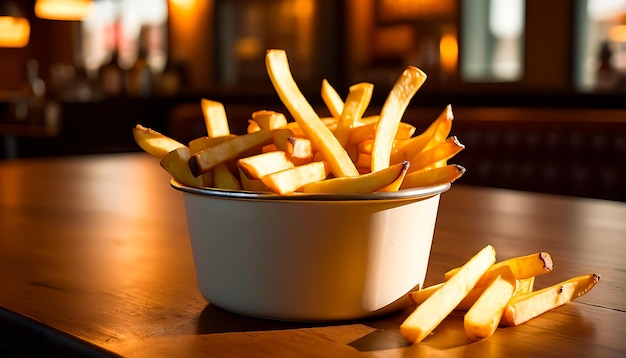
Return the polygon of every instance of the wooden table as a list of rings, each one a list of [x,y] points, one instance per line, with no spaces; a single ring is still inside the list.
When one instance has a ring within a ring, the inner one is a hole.
[[[29,354],[48,355],[117,355],[137,357],[174,356],[258,357],[297,356],[404,357],[426,354],[433,356],[475,356],[626,357],[626,205],[621,203],[467,187],[457,184],[442,197],[426,284],[438,283],[447,269],[460,265],[486,244],[492,244],[501,259],[547,250],[556,264],[552,273],[537,278],[537,289],[581,274],[601,273],[601,281],[589,294],[517,327],[499,328],[492,337],[475,343],[465,338],[461,313],[452,314],[423,342],[410,347],[399,334],[398,326],[410,311],[406,310],[383,318],[362,321],[314,324],[266,321],[231,314],[209,304],[198,292],[181,194],[169,188],[168,176],[153,157],[140,153],[86,157],[0,161],[0,356]]]

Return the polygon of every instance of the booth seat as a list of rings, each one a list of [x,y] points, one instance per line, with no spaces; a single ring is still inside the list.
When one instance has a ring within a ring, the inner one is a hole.
[[[449,162],[463,165],[468,170],[458,183],[573,196],[626,201],[626,110],[606,109],[488,108],[458,108],[453,110],[454,118],[451,135],[455,135],[466,148]],[[429,119],[425,121],[418,108],[407,113],[405,121],[411,121],[411,114],[420,119],[414,124],[423,129],[436,114],[431,111]]]

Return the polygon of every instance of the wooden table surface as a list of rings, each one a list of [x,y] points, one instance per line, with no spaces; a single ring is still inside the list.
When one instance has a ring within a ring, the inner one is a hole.
[[[266,357],[289,356],[357,357],[462,356],[621,357],[626,355],[626,203],[570,198],[493,189],[465,187],[457,183],[442,196],[426,284],[440,283],[444,272],[463,263],[486,244],[494,245],[499,260],[545,250],[551,254],[556,268],[550,273],[537,278],[536,289],[587,273],[601,273],[602,279],[589,294],[517,327],[499,328],[491,338],[471,342],[464,335],[462,313],[453,313],[422,343],[410,346],[400,336],[398,327],[410,310],[377,319],[330,323],[277,322],[245,317],[226,312],[209,304],[198,292],[181,194],[169,188],[169,176],[160,168],[157,160],[143,153],[82,157],[0,161],[0,356],[47,355],[117,355],[135,357],[173,356]]]

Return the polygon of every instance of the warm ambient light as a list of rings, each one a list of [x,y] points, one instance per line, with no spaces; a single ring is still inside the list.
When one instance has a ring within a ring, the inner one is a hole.
[[[35,12],[36,16],[43,19],[58,20],[66,20],[75,21],[84,19],[89,13],[93,5],[92,0],[37,0],[35,4]]]
[[[16,48],[20,48],[24,47],[28,44],[30,35],[30,26],[29,22],[26,18],[7,16],[0,16],[0,47]]]
[[[626,42],[626,25],[617,25],[610,28],[609,33],[609,38],[614,42]]]
[[[445,33],[441,38],[439,46],[440,52],[440,56],[441,66],[444,71],[448,73],[453,73],[456,71],[458,59],[458,43],[457,39],[455,35],[451,33]]]

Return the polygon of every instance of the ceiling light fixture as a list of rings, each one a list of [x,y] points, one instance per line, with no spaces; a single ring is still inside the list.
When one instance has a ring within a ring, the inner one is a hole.
[[[30,36],[30,24],[27,18],[22,13],[17,5],[11,1],[3,1],[0,5],[0,47],[13,48],[20,48],[24,47],[28,44]]]
[[[82,20],[87,17],[92,9],[93,3],[91,0],[37,0],[35,3],[35,13],[37,17],[44,19],[55,20],[78,21]]]

